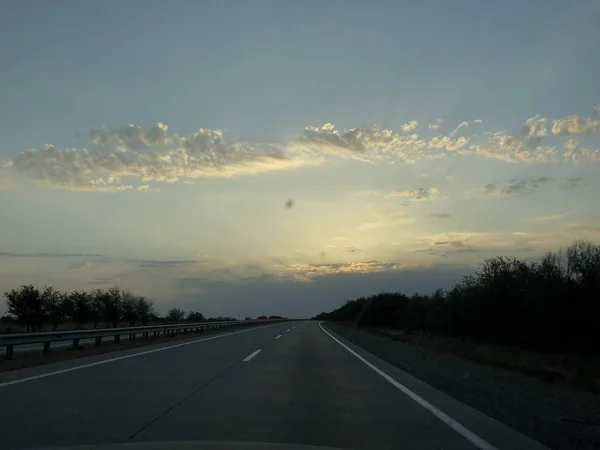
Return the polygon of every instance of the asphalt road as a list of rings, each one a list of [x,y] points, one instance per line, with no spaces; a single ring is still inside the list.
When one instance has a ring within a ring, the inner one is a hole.
[[[339,337],[322,329],[318,322],[295,322],[263,326],[177,342],[121,351],[0,374],[0,449],[9,449],[137,441],[233,441],[278,442],[357,449],[539,449],[543,447],[504,425],[455,400]]]

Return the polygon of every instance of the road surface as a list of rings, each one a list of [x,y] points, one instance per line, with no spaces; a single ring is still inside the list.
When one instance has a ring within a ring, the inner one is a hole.
[[[335,335],[316,321],[284,323],[225,332],[205,337],[121,351],[0,374],[0,421],[3,430],[1,448],[9,449],[135,441],[233,441],[278,442],[357,449],[539,449],[543,447],[504,425],[447,396]]]

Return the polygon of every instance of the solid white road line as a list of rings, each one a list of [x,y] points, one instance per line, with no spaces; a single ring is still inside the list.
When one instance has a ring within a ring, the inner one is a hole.
[[[290,330],[291,329],[287,329],[286,332],[289,332]]]
[[[367,366],[410,398],[423,407],[455,431],[477,447],[482,450],[498,450],[498,449],[474,433],[469,430],[460,423],[440,410],[436,407],[397,381],[382,370],[374,365],[343,343],[326,330],[320,321],[319,325],[322,330],[337,343]]]
[[[276,336],[275,340],[276,339],[278,339],[282,337],[281,333],[280,335]]]
[[[52,372],[45,373],[29,377],[0,383],[0,388],[35,380],[57,375],[95,366],[101,365],[117,361],[163,351],[207,341],[218,339],[230,336],[253,331],[273,326],[277,324],[269,325],[252,328],[240,331],[217,335],[201,339],[191,341],[187,341],[182,343],[150,350],[104,360],[86,364]]]
[[[261,352],[261,349],[259,349],[249,355],[244,359],[243,358],[243,362],[247,362],[251,360]]]

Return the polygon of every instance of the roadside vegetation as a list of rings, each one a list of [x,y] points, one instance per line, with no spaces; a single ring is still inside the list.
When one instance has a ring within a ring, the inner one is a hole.
[[[189,322],[220,321],[232,321],[236,318],[223,316],[206,318],[201,312],[195,311],[186,312],[178,308],[172,308],[162,317],[158,312],[153,301],[115,286],[107,289],[97,289],[90,292],[82,291],[62,292],[50,287],[38,288],[32,285],[24,285],[3,293],[6,303],[7,315],[0,317],[1,333],[7,333],[19,331],[32,332],[45,330],[74,329],[127,326]],[[261,316],[258,318],[281,318],[278,316]],[[246,316],[246,320],[252,319]]]
[[[600,246],[586,241],[577,241],[567,248],[548,253],[538,261],[527,261],[501,256],[487,259],[481,263],[474,274],[464,277],[458,284],[447,290],[437,289],[430,295],[387,292],[347,301],[338,309],[317,315],[314,319],[349,322],[362,327],[370,327],[400,340],[519,370],[547,378],[566,378],[575,384],[600,390],[598,358],[600,354],[600,327],[596,324],[600,313]]]

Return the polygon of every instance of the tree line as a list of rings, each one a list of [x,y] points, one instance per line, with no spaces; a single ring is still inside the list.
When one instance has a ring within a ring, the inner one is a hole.
[[[130,326],[146,325],[150,322],[167,323],[217,321],[232,321],[236,318],[219,316],[207,319],[203,314],[197,311],[186,312],[178,308],[171,308],[164,317],[159,315],[153,301],[143,296],[135,295],[129,291],[116,286],[106,289],[96,289],[90,292],[78,290],[70,292],[62,292],[50,287],[45,287],[41,290],[32,285],[24,285],[4,293],[8,315],[0,318],[1,322],[9,324],[14,323],[25,326],[27,332],[42,331],[47,324],[55,332],[60,324],[68,322],[73,323],[76,329],[81,329],[90,324],[95,328],[102,324],[107,327],[116,327],[123,322]]]
[[[431,295],[384,292],[369,297],[346,301],[341,307],[330,312],[317,315],[314,319],[345,321],[352,321],[359,325],[402,329],[407,333],[421,333],[429,337],[440,334],[494,344],[513,345],[538,351],[574,354],[600,354],[600,327],[597,322],[600,317],[600,246],[580,239],[567,248],[545,254],[539,261],[526,261],[503,256],[488,258],[480,264],[474,274],[465,277],[449,290],[436,289]]]

